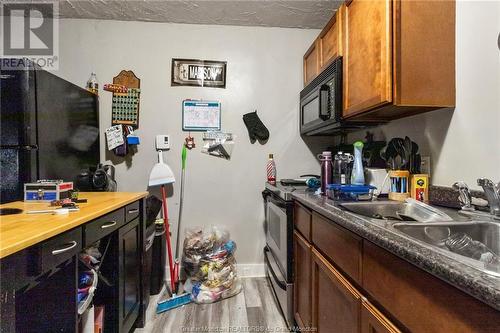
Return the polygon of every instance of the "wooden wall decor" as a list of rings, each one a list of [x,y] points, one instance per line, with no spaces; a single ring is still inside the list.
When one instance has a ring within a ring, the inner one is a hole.
[[[127,89],[127,93],[113,93],[112,102],[112,124],[115,125],[120,124],[132,126],[134,128],[138,128],[139,122],[140,89],[140,79],[135,75],[133,71],[122,70],[118,75],[113,78],[113,84],[124,85]]]

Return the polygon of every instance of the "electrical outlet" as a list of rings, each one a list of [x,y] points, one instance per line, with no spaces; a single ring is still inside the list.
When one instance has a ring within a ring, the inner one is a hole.
[[[431,175],[431,163],[430,156],[422,156],[421,159],[421,173]]]
[[[156,150],[166,150],[170,149],[170,140],[169,135],[157,135],[156,138]]]

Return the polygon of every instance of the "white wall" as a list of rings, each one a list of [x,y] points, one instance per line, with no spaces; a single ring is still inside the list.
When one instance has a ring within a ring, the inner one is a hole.
[[[302,55],[318,33],[317,30],[215,26],[84,20],[60,20],[60,69],[57,75],[83,86],[92,71],[96,72],[100,84],[108,83],[123,69],[133,70],[141,80],[140,127],[138,132],[141,142],[138,151],[130,161],[116,164],[119,191],[142,191],[146,189],[150,170],[157,160],[154,148],[154,135],[159,134],[170,134],[173,147],[165,156],[180,181],[180,157],[182,144],[187,134],[181,131],[181,101],[188,98],[220,100],[222,104],[222,130],[234,132],[238,139],[230,162],[200,153],[201,135],[195,134],[197,148],[188,153],[183,222],[184,226],[217,224],[227,226],[238,246],[237,259],[240,264],[261,263],[264,243],[262,192],[266,177],[265,168],[268,153],[275,153],[279,177],[295,177],[302,173],[317,173],[318,163],[298,135],[298,94],[302,87]],[[227,61],[227,89],[170,86],[171,58],[188,58]],[[270,138],[267,144],[251,144],[241,116],[256,109],[270,131]],[[111,124],[111,93],[100,92],[100,120],[101,132]],[[180,182],[177,182],[169,202],[170,216],[174,226],[177,221]],[[100,139],[104,161],[104,138]]]
[[[375,131],[378,138],[384,137],[388,139],[395,137],[408,135],[419,144],[425,155],[431,156],[432,184],[450,186],[457,180],[465,180],[470,187],[476,187],[476,178],[485,177],[500,182],[500,53],[497,39],[500,31],[500,1],[457,1],[456,8],[456,110],[442,109],[421,115],[395,121]]]

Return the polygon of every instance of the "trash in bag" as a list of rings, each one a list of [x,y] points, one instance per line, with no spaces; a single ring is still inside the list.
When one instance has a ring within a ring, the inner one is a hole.
[[[188,279],[185,285],[186,290],[191,293],[193,301],[197,303],[211,303],[236,295],[241,291],[242,287],[236,271],[234,253],[236,249],[236,243],[230,239],[229,233],[224,228],[213,226],[205,230],[200,227],[191,228],[186,231],[184,242],[184,248],[182,262],[184,270]]]

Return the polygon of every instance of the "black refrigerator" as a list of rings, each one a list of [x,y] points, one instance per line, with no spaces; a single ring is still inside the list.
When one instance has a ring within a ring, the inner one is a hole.
[[[0,203],[22,200],[24,183],[35,181],[39,179],[62,179],[66,181],[75,181],[81,172],[95,167],[100,161],[99,136],[98,98],[99,97],[49,72],[35,68],[30,64],[14,69],[4,67],[7,62],[0,60],[0,107]]]

